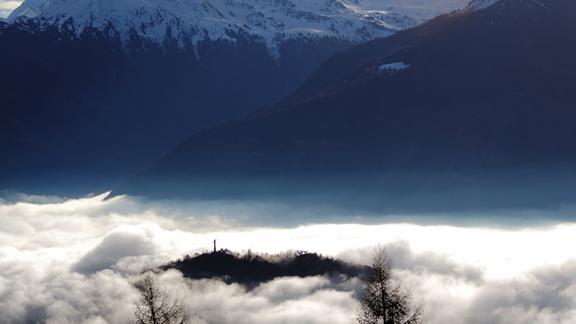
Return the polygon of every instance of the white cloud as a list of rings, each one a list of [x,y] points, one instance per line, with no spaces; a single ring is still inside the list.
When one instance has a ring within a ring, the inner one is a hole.
[[[6,0],[0,0],[0,17],[6,17],[15,9],[22,3],[22,1]]]
[[[150,255],[156,253],[156,248],[154,235],[159,229],[150,226],[146,227],[125,227],[121,226],[105,236],[99,244],[87,253],[73,266],[73,270],[82,273],[93,273],[110,268],[123,258]]]
[[[221,282],[212,280],[187,281],[189,289],[184,290],[181,299],[186,301],[187,310],[195,317],[209,323],[336,323],[350,323],[354,318],[356,305],[353,294],[345,285],[334,284],[324,277],[313,277],[309,278],[280,278],[264,284],[252,291],[248,291],[244,288],[235,284],[227,285]],[[176,290],[185,284],[179,275],[167,274],[172,276],[171,282],[163,281],[164,286]]]
[[[109,323],[128,322],[137,295],[132,285],[143,269],[169,261],[188,253],[210,249],[214,238],[225,248],[273,253],[288,250],[311,250],[361,263],[369,263],[372,247],[383,244],[395,262],[395,273],[425,306],[427,322],[432,324],[449,323],[576,323],[576,265],[570,247],[576,244],[576,224],[558,224],[554,226],[518,229],[398,224],[368,225],[353,224],[329,225],[311,225],[289,228],[256,227],[252,224],[240,225],[246,218],[229,219],[236,209],[230,207],[226,216],[219,215],[202,203],[184,205],[140,202],[124,197],[103,201],[101,197],[72,200],[46,199],[36,197],[25,202],[0,203],[0,323],[46,320],[50,323]],[[361,286],[357,280],[333,281],[324,277],[300,278],[280,278],[249,291],[238,285],[211,280],[188,281],[175,271],[162,274],[160,281],[169,293],[185,301],[188,310],[199,323],[349,323],[353,321],[356,308],[355,296]],[[242,215],[250,215],[250,207],[242,206]],[[269,206],[258,211],[271,210]]]

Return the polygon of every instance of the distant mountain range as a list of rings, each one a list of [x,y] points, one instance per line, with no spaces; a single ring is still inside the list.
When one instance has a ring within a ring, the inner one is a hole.
[[[444,211],[448,209],[515,208],[539,208],[557,206],[571,201],[576,193],[576,128],[572,127],[576,114],[576,2],[569,0],[502,0],[489,5],[479,0],[470,5],[483,10],[464,10],[437,18],[419,27],[361,45],[334,56],[316,70],[301,87],[272,109],[262,110],[249,116],[197,133],[161,159],[120,186],[114,193],[140,195],[157,198],[189,197],[218,199],[255,198],[284,199],[289,196],[304,200],[312,197],[338,204],[396,210]]]
[[[278,1],[244,0],[229,1],[225,0],[203,1],[178,0],[174,1],[163,0],[147,1],[141,0],[107,1],[86,0],[76,1],[63,1],[43,0],[41,1],[27,1],[8,17],[9,22],[33,19],[37,29],[51,28],[55,26],[64,31],[71,32],[78,36],[89,27],[103,32],[109,37],[118,39],[127,46],[131,46],[135,37],[144,47],[148,44],[164,44],[168,41],[181,47],[194,46],[205,40],[222,40],[234,42],[240,39],[252,39],[260,41],[277,55],[281,45],[286,39],[331,37],[360,42],[388,35],[392,32],[416,25],[421,18],[398,14],[383,7],[366,9],[359,1],[336,0],[320,1]]]
[[[417,1],[332,0],[326,1],[285,0],[281,1],[255,0],[153,0],[104,1],[88,0],[27,0],[0,25],[0,61],[2,100],[0,115],[3,155],[0,165],[0,188],[59,192],[62,188],[75,187],[72,192],[103,190],[140,167],[195,131],[274,103],[291,92],[320,64],[329,57],[354,45],[414,26],[438,14],[463,6],[464,0],[445,0],[432,5],[422,5]]]

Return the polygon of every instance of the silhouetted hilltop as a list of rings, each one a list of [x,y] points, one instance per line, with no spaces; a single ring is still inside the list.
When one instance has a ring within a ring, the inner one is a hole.
[[[302,277],[322,275],[353,277],[361,276],[367,271],[368,267],[353,264],[314,253],[300,251],[292,254],[280,255],[257,255],[250,252],[243,255],[226,250],[202,254],[192,257],[188,255],[181,259],[161,267],[161,270],[176,269],[182,272],[186,278],[196,279],[219,278],[228,283],[238,283],[250,286],[256,284],[272,280],[279,277],[294,276]]]
[[[358,46],[333,57],[316,70],[301,88],[275,108],[195,134],[161,159],[114,190],[114,195],[127,194],[157,199],[268,199],[274,201],[311,201],[361,212],[391,213],[448,213],[484,210],[556,208],[575,197],[576,134],[573,122],[576,117],[576,2],[572,0],[549,0],[545,1],[503,0],[484,10],[443,16],[416,28]]]

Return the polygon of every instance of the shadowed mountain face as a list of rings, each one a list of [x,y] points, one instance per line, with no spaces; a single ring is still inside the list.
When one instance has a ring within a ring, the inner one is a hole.
[[[315,68],[332,55],[358,44],[414,26],[438,14],[462,6],[466,0],[449,0],[418,6],[406,1],[385,2],[337,0],[328,1],[190,0],[111,1],[89,0],[26,0],[5,20],[0,21],[0,82],[2,106],[0,110],[1,140],[3,158],[0,162],[0,189],[67,195],[106,190],[195,132],[276,102],[294,90]]]
[[[235,42],[219,41],[199,42],[195,48],[162,47],[149,44],[143,49],[137,38],[127,48],[97,31],[85,31],[79,38],[55,28],[33,31],[36,26],[25,27],[26,22],[4,26],[0,31],[0,62],[2,97],[0,120],[2,126],[2,160],[0,164],[0,189],[36,190],[48,184],[58,188],[84,182],[90,190],[104,190],[142,166],[144,162],[159,156],[194,131],[246,113],[257,107],[272,104],[291,91],[318,65],[332,54],[348,48],[351,42],[328,38],[313,40],[288,40],[279,47],[280,59],[273,58],[263,43],[249,39],[240,39]],[[45,187],[39,192],[48,192]]]
[[[492,208],[533,208],[548,207],[572,200],[576,176],[572,164],[576,159],[576,135],[573,121],[576,116],[576,3],[569,0],[504,0],[478,12],[462,12],[438,18],[420,27],[362,45],[334,57],[324,64],[294,93],[278,106],[194,135],[177,148],[117,189],[116,194],[127,193],[152,197],[255,198],[286,199],[291,196],[306,199],[313,197],[334,203],[397,210],[415,209],[434,210]]]

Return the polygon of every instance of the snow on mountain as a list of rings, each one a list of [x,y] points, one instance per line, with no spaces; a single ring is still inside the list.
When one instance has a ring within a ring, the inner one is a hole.
[[[468,6],[468,9],[475,10],[481,10],[486,8],[490,6],[499,1],[500,0],[472,0]]]
[[[263,41],[274,52],[283,40],[303,37],[310,38],[332,37],[353,41],[364,41],[388,35],[396,31],[414,26],[450,8],[455,9],[463,0],[441,0],[442,6],[422,6],[418,0],[389,0],[385,1],[365,0],[171,0],[27,0],[8,17],[8,22],[16,22],[31,19],[40,26],[55,25],[67,30],[73,30],[77,35],[87,28],[95,28],[126,41],[135,35],[145,40],[161,45],[169,35],[181,46],[188,44],[194,45],[205,39],[234,41],[242,37]]]
[[[395,72],[407,69],[410,67],[410,64],[407,64],[403,62],[393,62],[395,63],[390,63],[379,66],[378,70],[382,72],[391,72],[389,71]]]
[[[385,8],[399,14],[406,15],[420,21],[421,23],[439,15],[463,8],[467,5],[470,0],[430,0],[426,1],[420,0],[361,0],[362,6],[367,9],[380,9]]]

